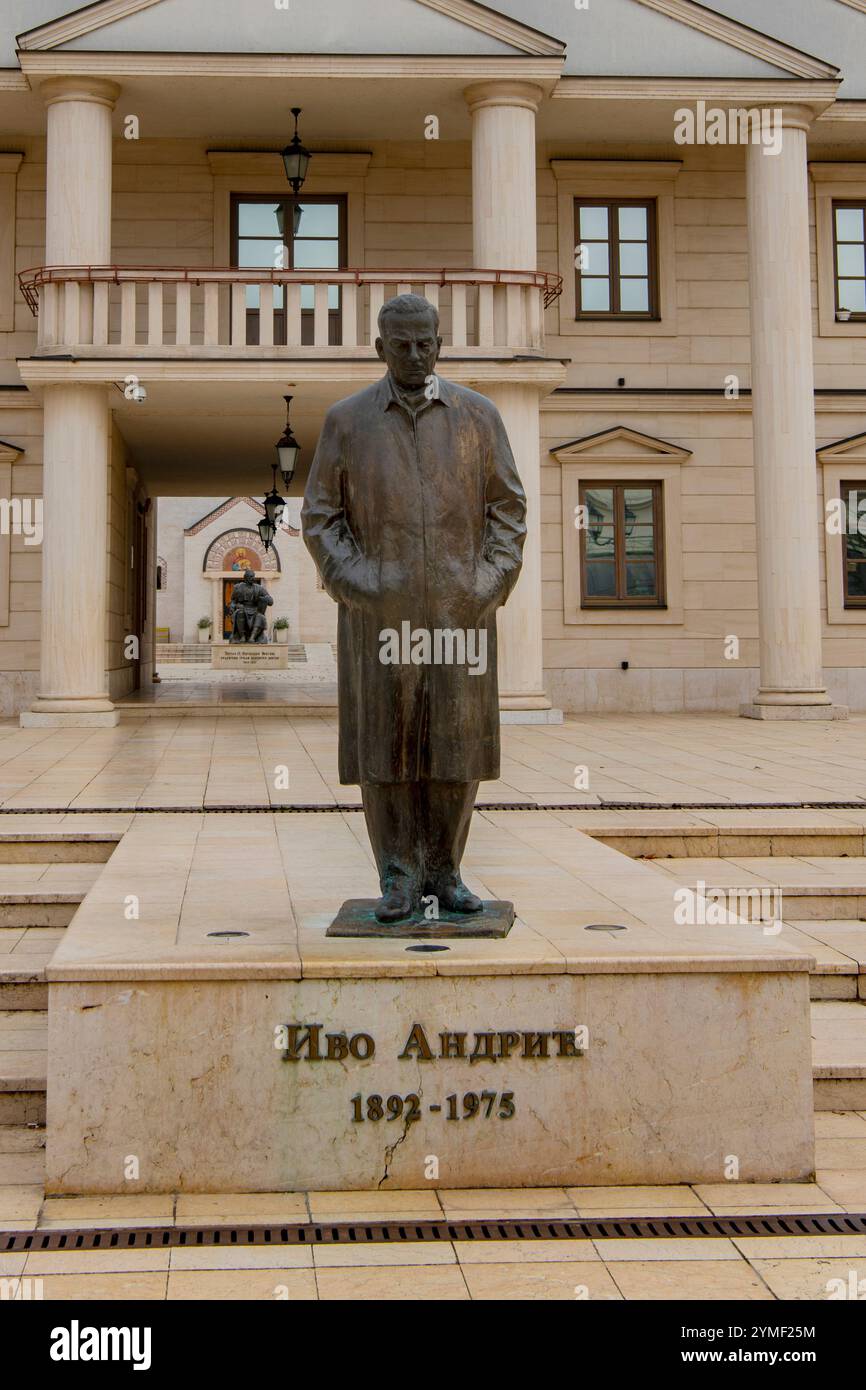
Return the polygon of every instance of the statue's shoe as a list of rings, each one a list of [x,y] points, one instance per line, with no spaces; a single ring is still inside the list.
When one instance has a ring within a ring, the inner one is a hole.
[[[470,891],[459,879],[456,884],[449,884],[442,888],[438,895],[440,906],[455,913],[476,913],[483,910],[483,903],[481,899]]]
[[[389,886],[376,905],[375,910],[375,916],[379,922],[386,923],[400,921],[411,917],[413,909],[413,900],[411,894],[403,884],[397,883]]]

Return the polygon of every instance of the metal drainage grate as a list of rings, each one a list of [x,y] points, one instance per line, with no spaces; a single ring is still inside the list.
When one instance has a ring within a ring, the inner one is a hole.
[[[866,1213],[827,1215],[799,1214],[715,1217],[589,1218],[549,1221],[527,1219],[460,1222],[441,1221],[319,1224],[310,1223],[267,1226],[202,1226],[93,1229],[74,1228],[0,1233],[0,1253],[173,1248],[355,1244],[517,1241],[531,1240],[805,1236],[824,1235],[852,1236],[866,1234]]]
[[[850,800],[766,802],[699,801],[669,802],[600,800],[596,802],[567,803],[511,802],[476,802],[477,811],[553,812],[641,811],[740,810],[813,810],[866,809],[866,798]],[[292,803],[282,804],[160,806],[112,806],[0,807],[0,815],[110,815],[118,814],[141,815],[148,814],[171,815],[204,814],[212,815],[309,814],[338,814],[363,811],[362,804],[316,804]]]

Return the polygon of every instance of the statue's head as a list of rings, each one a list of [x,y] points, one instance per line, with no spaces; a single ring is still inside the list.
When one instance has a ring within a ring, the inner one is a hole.
[[[407,390],[418,390],[433,373],[442,342],[439,332],[439,316],[435,306],[421,296],[406,294],[396,296],[383,304],[378,316],[379,336],[375,344],[378,357],[387,364],[390,374],[397,385]]]
[[[250,569],[246,569],[243,576],[244,582],[249,583],[255,582],[255,572]]]

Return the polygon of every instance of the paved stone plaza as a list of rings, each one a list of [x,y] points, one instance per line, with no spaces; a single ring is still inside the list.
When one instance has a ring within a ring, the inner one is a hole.
[[[165,950],[186,960],[208,922],[241,926],[286,976],[355,974],[361,945],[375,974],[394,972],[391,943],[324,941],[330,901],[373,888],[375,875],[362,817],[353,810],[280,812],[279,806],[357,806],[357,789],[337,785],[334,715],[287,711],[213,713],[201,708],[194,714],[125,714],[115,729],[46,731],[0,725],[0,991],[0,1066],[4,1124],[0,1124],[0,1225],[5,1230],[378,1221],[551,1219],[836,1214],[866,1210],[866,811],[863,722],[765,725],[718,716],[617,716],[568,720],[561,727],[505,727],[501,780],[481,787],[466,859],[467,883],[485,896],[513,898],[520,919],[505,942],[453,942],[451,958],[404,957],[398,973],[431,977],[577,969],[569,928],[586,921],[628,924],[633,957],[650,931],[654,950],[709,958],[717,945],[711,928],[676,928],[665,905],[679,885],[750,888],[781,893],[783,923],[768,938],[758,922],[741,925],[743,948],[810,958],[816,1151],[814,1181],[726,1181],[659,1185],[581,1186],[335,1191],[45,1195],[45,976],[62,977],[64,960],[103,960],[118,948],[117,894],[158,892]],[[866,1237],[827,1234],[535,1240],[269,1249],[54,1251],[0,1254],[0,1275],[41,1280],[48,1299],[91,1298],[652,1299],[826,1299],[833,1279],[866,1278]],[[229,847],[255,860],[260,873],[251,881]]]

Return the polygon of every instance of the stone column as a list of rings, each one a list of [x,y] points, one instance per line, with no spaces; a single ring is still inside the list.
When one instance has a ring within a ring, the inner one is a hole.
[[[544,92],[528,82],[503,80],[474,84],[463,93],[472,116],[473,226],[473,257],[476,268],[530,270],[537,269],[535,115]],[[516,382],[483,388],[501,411],[528,500],[527,529],[523,571],[506,607],[499,613],[498,630],[500,705],[506,717],[514,721],[551,719],[550,701],[543,689],[542,642],[539,410],[538,388]]]
[[[754,703],[742,708],[744,716],[763,719],[842,718],[847,711],[831,705],[823,680],[822,665],[811,294],[807,133],[813,114],[803,106],[782,107],[783,130],[779,152],[773,153],[762,144],[748,144],[746,152],[755,498],[756,502],[760,669],[760,687]]]
[[[524,720],[515,713],[512,722],[531,722],[531,711],[548,712],[534,717],[545,723],[550,714],[550,701],[543,688],[541,583],[539,411],[538,390],[534,386],[509,384],[483,388],[500,411],[527,497],[527,533],[522,571],[505,607],[499,610],[497,627],[498,671],[501,711],[527,713]]]
[[[41,604],[42,619],[40,692],[31,710],[20,715],[23,726],[97,726],[117,724],[118,715],[106,691],[107,506],[110,424],[107,387],[71,384],[48,386],[44,394],[44,525]],[[111,259],[111,112],[119,90],[114,83],[92,78],[57,78],[44,83],[42,91],[48,107],[46,222],[46,265],[106,265]]]

